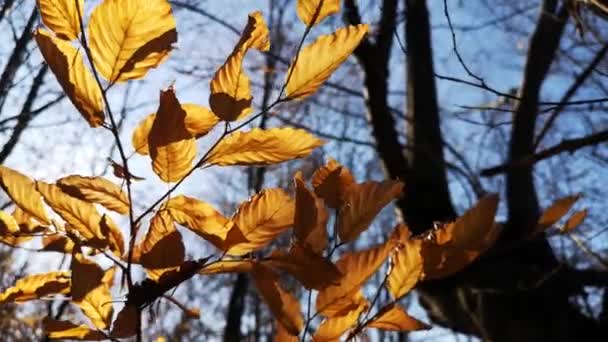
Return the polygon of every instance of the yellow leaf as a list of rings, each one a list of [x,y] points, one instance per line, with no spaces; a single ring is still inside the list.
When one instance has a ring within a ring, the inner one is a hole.
[[[8,302],[22,302],[42,298],[49,295],[60,294],[68,294],[70,291],[70,277],[68,272],[62,271],[56,271],[47,273],[30,275],[16,281],[15,285],[7,289],[2,293],[0,293],[0,304]]]
[[[64,236],[57,234],[53,235],[47,235],[43,237],[42,246],[43,244],[42,251],[50,251],[62,253],[66,253],[71,254],[75,245],[72,240]]]
[[[40,193],[36,189],[35,183],[28,177],[16,171],[1,165],[0,166],[0,185],[7,194],[18,207],[28,214],[32,216],[41,223],[49,226],[51,223],[43,207]]]
[[[316,148],[322,145],[323,142],[302,129],[285,128],[259,129],[256,128],[249,131],[242,131],[236,132],[221,141],[208,157],[207,163],[221,166],[234,165],[270,165],[303,157],[308,155]]]
[[[313,94],[350,55],[355,49],[368,31],[368,25],[360,24],[362,25],[350,26],[339,29],[332,34],[320,36],[315,42],[303,48],[292,63],[287,72],[287,79],[286,94],[289,99],[301,99]]]
[[[318,199],[315,194],[306,187],[301,172],[299,172],[295,175],[294,180],[296,191],[296,201],[294,223],[294,234],[298,240],[317,254],[321,254],[325,249],[328,243],[326,226],[328,218],[328,215],[322,200]]]
[[[298,337],[290,334],[277,320],[275,324],[276,328],[276,333],[273,340],[275,342],[298,342],[300,341]]]
[[[103,271],[99,265],[85,258],[79,252],[73,255],[71,268],[72,274],[72,300],[83,312],[91,321],[96,328],[103,330],[108,328],[110,324],[113,310],[112,303],[112,299],[110,291],[110,287],[106,278],[107,273]]]
[[[167,201],[165,206],[175,221],[191,230],[211,243],[220,250],[224,250],[230,247],[226,244],[231,244],[248,241],[237,226],[217,211],[209,204],[196,199],[180,195]]]
[[[36,185],[37,190],[41,193],[44,199],[49,206],[66,221],[71,228],[78,232],[85,241],[92,246],[99,248],[104,248],[107,244],[107,238],[102,234],[100,223],[102,217],[91,203],[86,202],[70,196],[62,192],[58,186],[38,181]]]
[[[292,275],[303,285],[308,289],[312,289],[321,290],[332,284],[339,284],[342,274],[335,265],[325,258],[310,251],[298,244],[294,244],[288,253],[273,253],[268,259],[264,261],[266,265],[280,269]]]
[[[56,182],[62,191],[72,196],[91,203],[97,203],[108,209],[124,215],[129,212],[129,201],[125,192],[118,186],[103,177],[87,177],[75,175],[71,175],[60,179]]]
[[[297,0],[297,14],[301,21],[308,26],[312,26],[319,23],[328,16],[340,12],[340,0]]]
[[[348,188],[355,184],[354,178],[348,169],[342,166],[336,161],[333,159],[329,159],[326,165],[318,169],[314,174],[311,182],[315,191],[316,195],[323,199],[328,206],[335,209],[339,208],[341,206]]]
[[[329,286],[318,293],[316,304],[317,311],[326,315],[330,312],[340,311],[339,306],[344,303],[341,299],[354,296],[363,284],[377,271],[387,258],[394,247],[394,242],[390,239],[388,242],[366,250],[344,254],[336,264],[337,268],[343,275],[338,284]]]
[[[430,326],[408,315],[403,308],[396,304],[391,304],[381,309],[374,319],[369,322],[366,327],[392,331],[404,331],[427,330],[431,328]]]
[[[580,197],[580,195],[574,195],[558,199],[550,206],[546,209],[538,221],[537,225],[528,238],[532,238],[541,233],[558,222],[573,206]]]
[[[579,211],[578,211],[571,215],[568,219],[564,225],[560,230],[560,233],[564,234],[572,231],[583,223],[587,215],[587,209]]]
[[[0,211],[0,234],[1,236],[12,235],[18,234],[20,230],[19,226],[13,216],[10,215],[1,210]]]
[[[158,176],[165,182],[175,182],[180,180],[191,170],[193,161],[196,156],[196,140],[187,130],[184,122],[186,114],[175,95],[173,88],[161,92],[159,107],[148,137],[148,143],[153,169]]]
[[[228,249],[227,253],[233,255],[242,255],[259,249],[265,246],[288,228],[293,225],[293,221],[295,208],[293,199],[282,189],[276,188],[274,189],[266,189],[255,195],[248,201],[242,203],[232,220],[240,230],[248,241],[241,243],[237,243]]]
[[[175,228],[173,221],[168,211],[162,210],[154,215],[151,220],[149,229],[141,243],[135,248],[133,260],[141,263],[145,268],[152,269],[161,269],[179,266],[184,261],[185,255],[185,248],[183,243],[181,234]]]
[[[94,77],[86,67],[80,51],[75,48],[71,43],[52,36],[46,31],[38,28],[35,32],[35,38],[42,54],[46,62],[55,75],[62,88],[74,105],[91,127],[99,127],[104,123],[105,117],[103,112],[104,108],[102,94]]]
[[[227,273],[247,273],[252,271],[254,263],[254,261],[250,260],[232,260],[222,260],[217,262],[211,263],[200,270],[199,273],[208,275],[212,274]]]
[[[493,227],[495,217],[499,201],[498,194],[488,194],[480,199],[474,207],[468,210],[454,222],[452,230],[453,231],[452,242],[455,247],[462,248],[475,248],[486,243],[485,238],[489,229]]]
[[[90,18],[88,36],[94,64],[99,73],[111,83],[143,78],[149,70],[158,66],[165,60],[172,49],[172,44],[177,41],[176,25],[169,2],[165,0],[108,0],[103,2],[94,9]]]
[[[191,103],[187,103],[180,105],[186,114],[184,121],[185,127],[190,134],[196,138],[202,137],[212,130],[219,121],[219,118],[207,108]],[[138,125],[133,132],[132,137],[132,144],[136,152],[142,155],[149,155],[148,141],[148,137],[157,113],[153,113],[146,116]]]
[[[80,33],[80,20],[83,16],[84,0],[37,0],[38,6],[41,16],[42,22],[55,33],[58,38],[69,40],[73,40],[77,39]]]
[[[87,341],[102,341],[108,339],[102,332],[94,330],[85,325],[78,325],[68,321],[57,320],[47,317],[43,321],[44,330],[50,339],[63,339]]]
[[[338,232],[341,242],[350,242],[357,238],[363,231],[367,229],[378,213],[391,201],[402,193],[403,187],[403,183],[397,181],[371,182],[362,183],[350,186],[345,194],[344,205],[340,208],[338,220]]]
[[[337,341],[348,330],[356,326],[360,315],[369,308],[369,303],[361,296],[357,301],[346,307],[331,317],[325,319],[319,326],[313,338],[313,342]]]
[[[278,276],[269,268],[260,264],[254,264],[252,274],[255,285],[258,291],[279,323],[292,335],[297,336],[300,332],[303,326],[303,319],[301,313],[299,300],[280,286]]]
[[[117,256],[120,257],[124,254],[125,251],[124,240],[122,232],[120,229],[109,216],[105,215],[104,214],[100,222],[100,226],[103,236],[107,237],[110,250]]]
[[[73,254],[71,265],[72,281],[72,288],[71,292],[72,298],[75,302],[79,302],[91,291],[101,284],[104,273],[100,266],[94,262],[85,258],[80,252]]]
[[[242,119],[252,112],[251,104],[252,100],[250,85],[250,81],[243,68],[243,61],[249,48],[254,48],[263,51],[267,51],[270,47],[268,38],[269,32],[261,12],[255,12],[249,15],[248,23],[242,34],[241,38],[230,55],[222,66],[218,70],[210,83],[211,95],[210,93],[209,103],[213,112],[221,119],[227,121],[233,121]]]
[[[138,330],[138,320],[139,314],[138,309],[134,306],[126,304],[123,308],[118,314],[114,322],[113,323],[110,335],[114,338],[127,338],[136,335]]]
[[[387,280],[387,287],[392,296],[397,299],[402,297],[409,293],[423,276],[423,261],[421,255],[421,241],[417,240],[413,240],[408,242],[393,255],[393,266],[390,274]]]

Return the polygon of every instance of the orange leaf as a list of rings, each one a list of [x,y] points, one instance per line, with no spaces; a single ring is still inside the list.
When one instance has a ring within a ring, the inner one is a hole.
[[[431,328],[430,326],[408,315],[405,310],[396,304],[391,304],[381,309],[374,319],[367,323],[365,327],[375,328],[392,331],[404,331],[427,330]]]
[[[557,200],[543,212],[542,216],[539,219],[536,228],[532,232],[528,238],[532,238],[541,233],[558,222],[561,218],[565,216],[567,213],[573,206],[580,197],[580,195],[575,195],[571,196],[568,196]]]
[[[85,325],[78,325],[68,321],[57,320],[47,317],[43,321],[43,327],[45,331],[50,339],[67,339],[72,340],[95,341],[105,341],[107,338],[102,332],[94,330]]]
[[[72,196],[91,203],[97,203],[108,209],[124,215],[129,212],[129,202],[126,193],[117,185],[102,177],[87,177],[75,175],[71,175],[57,180],[57,184],[62,191]]]
[[[275,342],[298,342],[300,341],[298,337],[299,336],[295,336],[290,333],[277,321],[275,324],[276,328],[276,333],[273,340]]]
[[[296,200],[294,224],[294,234],[298,240],[308,247],[317,254],[321,254],[328,244],[326,224],[328,219],[328,215],[322,200],[318,199],[315,194],[306,187],[300,171],[295,175],[294,180],[296,191]]]
[[[397,299],[402,297],[408,293],[417,283],[422,278],[423,272],[423,262],[421,252],[422,240],[408,240],[404,241],[400,241],[399,249],[393,253],[392,260],[392,267],[387,282],[387,287],[393,298]],[[408,229],[404,226],[400,226],[396,229]]]
[[[325,319],[319,326],[313,338],[313,342],[337,341],[348,330],[356,326],[360,315],[369,308],[369,304],[366,299],[361,296],[357,298],[357,300],[351,304],[330,317]]]
[[[572,231],[583,223],[587,215],[587,209],[579,211],[578,211],[571,215],[566,222],[560,231],[563,234],[568,233]]]
[[[396,181],[386,181],[382,182],[369,182],[353,185],[348,188],[344,198],[344,204],[340,209],[338,220],[338,232],[341,242],[350,242],[357,238],[363,231],[367,229],[373,220],[387,204],[402,193],[403,187],[403,183]]]
[[[297,0],[297,14],[301,21],[308,26],[312,26],[319,23],[328,16],[340,12],[340,0]]]
[[[41,16],[42,22],[55,33],[58,38],[71,41],[77,39],[81,31],[80,26],[80,20],[83,16],[84,0],[37,0],[38,6]]]
[[[60,294],[68,294],[70,291],[70,277],[68,272],[62,271],[56,271],[47,273],[30,275],[16,281],[15,285],[7,289],[2,293],[0,293],[0,304],[8,302],[22,302],[41,298],[49,295]]]
[[[22,210],[33,217],[41,223],[49,226],[51,223],[43,207],[40,193],[36,189],[35,183],[28,177],[16,171],[1,165],[0,166],[0,185],[15,204]]]
[[[282,189],[276,188],[274,189],[266,189],[255,195],[248,201],[242,203],[232,220],[240,230],[248,241],[241,243],[237,243],[228,249],[227,253],[233,255],[242,255],[259,249],[265,246],[288,228],[293,225],[293,221],[295,208],[293,199]]]
[[[342,166],[333,159],[329,159],[326,165],[318,169],[314,174],[311,182],[315,192],[319,197],[323,199],[328,206],[335,209],[341,206],[347,191],[355,182],[354,178],[348,169]]]
[[[74,47],[71,43],[52,36],[45,30],[40,28],[35,31],[34,36],[45,61],[56,76],[57,80],[74,105],[91,127],[98,127],[102,125],[105,119],[104,112],[104,105],[101,91],[94,77],[86,67],[81,52]]]
[[[139,261],[146,269],[161,269],[175,267],[181,265],[185,257],[185,248],[183,243],[181,234],[176,230],[169,212],[165,210],[161,210],[152,217],[148,231],[141,243],[135,249],[133,259]]]
[[[324,289],[319,291],[316,302],[316,307],[317,311],[326,315],[330,312],[338,311],[342,308],[338,307],[345,302],[340,299],[353,297],[363,284],[377,271],[387,258],[394,247],[394,242],[390,240],[387,243],[376,246],[370,249],[356,252],[346,253],[342,256],[336,264],[337,268],[343,275],[338,285],[331,285]]]
[[[279,323],[291,334],[295,336],[299,334],[303,326],[303,319],[301,314],[299,301],[295,297],[280,286],[278,278],[270,268],[260,264],[255,264],[253,268],[252,275],[256,286],[261,296]]]
[[[43,244],[42,251],[49,251],[70,254],[72,253],[75,245],[72,240],[64,236],[57,234],[52,235],[47,235],[43,237],[42,246]]]
[[[254,261],[250,260],[232,260],[223,260],[207,265],[201,269],[199,273],[208,275],[212,274],[227,273],[247,273],[252,271],[254,263]]]
[[[148,137],[149,150],[152,161],[152,167],[156,174],[165,182],[175,182],[179,180],[191,171],[193,161],[196,156],[196,140],[188,131],[185,126],[185,121],[186,113],[181,106],[175,95],[173,87],[165,91],[161,91],[159,107]]]

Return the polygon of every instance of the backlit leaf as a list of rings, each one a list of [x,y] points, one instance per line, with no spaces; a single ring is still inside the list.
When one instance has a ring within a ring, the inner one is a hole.
[[[296,193],[296,202],[294,224],[294,234],[298,240],[317,254],[321,254],[327,246],[328,241],[326,224],[327,226],[328,215],[322,200],[318,199],[314,193],[308,189],[303,179],[301,172],[298,172],[294,178]]]
[[[252,112],[251,104],[252,100],[249,77],[246,74],[243,67],[243,61],[249,48],[254,48],[263,51],[267,51],[270,47],[268,38],[269,32],[261,12],[255,12],[249,15],[248,23],[243,32],[241,38],[226,61],[217,71],[210,83],[211,95],[210,93],[209,103],[213,112],[224,121],[233,121],[242,119]]]
[[[396,181],[375,182],[371,181],[365,183],[353,185],[348,188],[344,198],[344,204],[339,211],[338,224],[338,234],[342,242],[350,242],[357,238],[362,232],[368,228],[371,223],[378,214],[385,206],[402,193],[403,187],[403,183]]]
[[[62,191],[74,197],[93,203],[97,203],[108,209],[124,215],[129,212],[129,202],[126,193],[118,186],[103,177],[87,177],[75,175],[71,175],[60,179],[56,182]]]
[[[138,330],[138,320],[139,314],[138,310],[135,306],[129,305],[125,305],[119,313],[113,323],[110,335],[115,338],[127,338],[136,335]]]
[[[91,203],[86,202],[65,194],[58,186],[38,181],[36,185],[37,190],[41,193],[46,203],[73,229],[89,244],[95,247],[102,248],[107,245],[107,237],[104,236],[101,230],[100,223],[102,217]]]
[[[156,117],[156,112],[148,115],[142,120],[139,123],[132,133],[132,143],[134,150],[138,153],[142,155],[149,155],[148,137],[151,129]]]
[[[199,273],[210,275],[208,274],[231,273],[247,273],[252,271],[254,263],[254,261],[250,260],[232,260],[224,260],[213,263],[210,264],[201,269]]]
[[[323,199],[328,206],[335,209],[341,206],[347,191],[355,182],[354,178],[348,169],[339,164],[338,162],[333,159],[329,159],[327,164],[317,170],[314,174],[311,182],[315,192],[319,197]]]
[[[539,234],[555,224],[563,217],[567,214],[567,213],[573,206],[580,197],[580,195],[574,195],[558,199],[545,210],[542,215],[539,219],[536,227],[530,235],[530,239],[531,238]]]
[[[277,321],[275,325],[276,327],[276,332],[273,341],[276,342],[298,342],[300,341],[298,337],[291,334]]]
[[[102,332],[94,330],[85,325],[78,325],[68,321],[57,320],[47,317],[43,321],[43,327],[50,339],[63,339],[87,341],[102,341],[108,339]]]
[[[184,261],[185,255],[185,248],[183,243],[181,234],[177,231],[169,212],[165,210],[161,210],[154,215],[151,220],[149,229],[141,243],[135,249],[133,259],[139,261],[145,268],[154,269],[161,269],[179,266]]]
[[[152,161],[152,167],[156,174],[165,182],[174,182],[178,181],[188,173],[192,167],[192,163],[196,155],[196,140],[188,131],[185,126],[185,121],[186,113],[181,106],[175,95],[173,87],[165,91],[161,91],[159,107],[148,137],[149,150]]]
[[[80,20],[83,16],[84,0],[37,0],[38,6],[41,16],[42,22],[55,33],[58,38],[69,40],[73,40],[77,39],[80,33]]]
[[[329,286],[318,293],[316,304],[317,311],[326,315],[330,312],[340,311],[340,306],[345,303],[340,299],[353,297],[364,283],[377,271],[387,258],[395,246],[393,241],[389,240],[387,243],[376,246],[370,249],[356,252],[346,253],[342,256],[336,264],[337,268],[343,275],[338,284]]]
[[[94,262],[86,258],[80,253],[75,253],[72,258],[71,266],[72,278],[72,292],[71,290],[72,299],[76,302],[80,301],[91,291],[101,284],[104,273],[100,266]]]
[[[15,285],[0,293],[0,304],[8,302],[22,302],[37,299],[56,294],[66,294],[70,292],[70,277],[69,272],[61,271],[56,271],[47,273],[30,275],[16,281]]]
[[[337,341],[347,331],[357,325],[358,319],[362,312],[366,311],[370,304],[361,296],[357,301],[341,310],[341,311],[322,321],[313,337],[313,342]]]
[[[109,216],[103,215],[102,219],[100,222],[100,226],[103,236],[107,237],[110,250],[117,256],[121,256],[124,254],[125,250],[124,240],[122,232],[120,229]]]
[[[40,193],[36,189],[35,182],[28,177],[16,171],[1,165],[0,166],[0,185],[15,204],[26,213],[32,216],[41,223],[49,226],[51,223],[43,207]]]
[[[274,253],[264,261],[264,264],[280,269],[292,275],[306,288],[311,289],[321,290],[332,284],[339,284],[342,274],[335,265],[325,258],[297,244],[293,245],[288,253]]]
[[[366,325],[366,327],[392,331],[405,331],[426,330],[431,328],[430,326],[408,315],[403,308],[396,304],[391,304],[381,309],[377,316]]]
[[[287,161],[303,157],[309,154],[316,148],[324,143],[304,130],[291,128],[284,128],[260,129],[256,128],[249,131],[242,131],[236,132],[221,141],[208,157],[207,163],[221,166],[234,165],[269,165]]]
[[[284,191],[278,188],[266,189],[255,195],[249,200],[241,204],[237,212],[232,220],[240,230],[248,241],[236,244],[228,249],[228,254],[235,255],[242,255],[259,249],[265,246],[288,228],[292,226],[293,222],[295,207],[293,199]]]
[[[53,72],[62,88],[74,105],[91,127],[99,127],[104,121],[105,117],[103,112],[104,108],[102,94],[94,77],[85,65],[81,52],[74,47],[71,43],[52,36],[46,31],[38,28],[35,32],[35,39],[46,62]]]
[[[42,244],[42,251],[46,251],[64,253],[71,254],[75,246],[73,241],[67,237],[57,234],[52,235],[47,235],[43,237]]]
[[[177,223],[186,227],[205,239],[221,250],[224,250],[230,246],[226,245],[247,241],[238,227],[216,210],[209,204],[196,199],[181,195],[170,199],[166,203],[166,208]]]
[[[314,93],[350,55],[358,45],[368,31],[368,26],[362,23],[361,25],[351,26],[339,29],[332,34],[320,36],[316,41],[302,49],[291,65],[287,72],[287,79],[286,94],[289,99],[302,99]]]
[[[290,334],[295,335],[299,334],[303,326],[303,319],[301,313],[299,300],[280,286],[278,276],[269,268],[260,264],[255,264],[252,273],[255,285],[262,298],[266,303],[276,319]]]
[[[91,321],[96,328],[104,330],[109,327],[111,320],[113,311],[112,300],[109,281],[104,281],[107,274],[94,262],[85,258],[79,253],[75,253],[72,259],[71,272],[72,270],[72,300],[83,312]]]
[[[340,11],[340,0],[297,0],[297,14],[301,21],[308,26],[312,26],[319,23],[328,16],[336,13]]]
[[[404,241],[399,241],[399,246],[392,256],[392,268],[389,276],[387,280],[387,287],[393,298],[397,299],[402,297],[408,293],[416,285],[423,275],[423,262],[421,254],[421,240],[410,240],[408,235],[408,239]],[[397,229],[408,229],[404,226],[398,226]]]
[[[18,234],[20,230],[19,226],[13,216],[8,214],[0,209],[0,234],[1,236],[12,235]]]
[[[92,12],[89,23],[88,37],[95,67],[102,76],[111,83],[143,78],[149,70],[156,67],[165,60],[172,49],[172,44],[177,41],[176,25],[169,2],[165,0],[108,0],[102,2]]]
[[[565,234],[563,233],[568,233],[572,231],[583,223],[587,215],[587,209],[579,211],[578,211],[571,215],[568,219],[564,225],[560,230],[560,233]]]

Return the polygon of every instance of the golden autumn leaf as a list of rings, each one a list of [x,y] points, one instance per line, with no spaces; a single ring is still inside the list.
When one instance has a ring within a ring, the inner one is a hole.
[[[205,107],[190,103],[186,103],[181,105],[186,114],[184,121],[185,127],[186,129],[193,137],[198,138],[202,137],[212,130],[219,121],[218,117]],[[132,144],[136,152],[142,155],[149,155],[148,141],[148,137],[157,113],[153,113],[146,116],[138,125],[134,130],[132,136]]]
[[[348,169],[339,164],[338,162],[330,158],[327,163],[316,171],[313,176],[311,182],[317,196],[323,199],[328,206],[335,209],[341,206],[345,195],[349,187],[355,184],[355,179]]]
[[[97,203],[108,209],[124,215],[129,212],[129,201],[126,193],[117,185],[102,177],[88,177],[76,175],[71,175],[59,179],[56,183],[62,191],[72,196],[91,203]]]
[[[252,274],[255,285],[262,298],[266,303],[276,319],[290,334],[297,336],[300,332],[303,326],[303,319],[301,313],[299,300],[280,286],[278,276],[269,268],[261,264],[254,264]]]
[[[86,202],[66,194],[57,186],[39,181],[36,184],[37,191],[41,193],[46,203],[74,230],[90,245],[99,248],[104,248],[107,244],[107,237],[102,234],[100,223],[102,217],[91,203]]]
[[[188,131],[185,126],[185,121],[186,114],[175,95],[173,87],[165,91],[161,91],[159,108],[149,133],[148,140],[148,144],[154,172],[165,182],[174,182],[178,181],[188,173],[192,167],[192,163],[196,156],[196,140]]]
[[[332,284],[338,285],[342,277],[342,273],[338,269],[331,261],[297,244],[293,245],[288,253],[280,252],[276,252],[269,256],[263,263],[269,266],[280,269],[294,276],[302,285],[308,289],[312,289],[321,290]]]
[[[560,233],[564,234],[572,231],[583,223],[587,215],[587,209],[584,210],[578,211],[577,211],[569,217],[564,226],[560,229]]]
[[[138,330],[138,320],[139,314],[138,309],[134,306],[126,304],[118,314],[112,326],[110,335],[114,338],[127,338],[136,335]]]
[[[18,207],[16,207],[11,215],[5,217],[5,213],[0,211],[0,243],[2,243],[9,246],[16,247],[25,242],[30,240],[40,233],[47,232],[48,228],[39,224],[39,223],[32,219],[32,217]],[[10,230],[16,230],[16,231],[11,233]]]
[[[410,240],[408,235],[408,239],[404,241],[399,241],[398,249],[392,254],[392,267],[386,285],[393,298],[397,299],[402,297],[409,293],[423,276],[423,262],[421,252],[422,240]],[[397,230],[404,229],[408,229],[404,226],[398,226]]]
[[[48,251],[53,252],[66,253],[71,254],[75,246],[73,241],[67,237],[57,234],[52,235],[47,235],[43,237],[42,243],[42,247],[41,251]]]
[[[227,260],[223,260],[211,263],[200,270],[199,273],[208,275],[212,274],[227,273],[247,273],[252,271],[255,262],[251,260],[233,260],[229,259]]]
[[[274,342],[298,342],[300,341],[298,337],[291,334],[283,327],[284,326],[277,321],[276,321],[275,325],[276,329],[276,331],[275,335],[273,339]]]
[[[248,242],[238,227],[207,203],[191,197],[181,195],[170,199],[166,202],[165,207],[175,221],[191,230],[211,243],[217,248],[223,251],[230,247],[230,244]]]
[[[494,244],[500,233],[494,219],[498,204],[498,197],[495,193],[484,196],[473,208],[466,211],[461,217],[457,218],[455,222],[443,225],[440,229],[434,230],[432,238],[422,240],[421,253],[424,265],[424,278],[429,279],[437,279],[446,277],[463,269]]]
[[[366,327],[392,331],[405,331],[426,330],[431,328],[430,326],[410,316],[403,308],[396,304],[390,304],[380,310],[374,319],[369,321],[366,325]]]
[[[185,255],[185,248],[183,243],[181,234],[176,229],[174,225],[173,220],[168,211],[162,210],[156,213],[152,218],[150,222],[150,226],[144,238],[134,251],[133,260],[142,264],[145,268],[152,269],[162,269],[175,267],[180,265],[184,261]]]
[[[314,193],[308,189],[303,179],[301,172],[297,172],[294,178],[296,193],[296,199],[294,223],[294,234],[298,240],[317,254],[321,254],[327,246],[328,241],[326,223],[327,225],[328,215],[322,200],[318,199]]]
[[[295,207],[293,199],[283,190],[278,188],[266,189],[255,195],[249,200],[241,204],[238,210],[232,219],[247,240],[247,242],[238,243],[228,248],[227,253],[231,255],[242,255],[259,249],[265,246],[288,228],[292,226],[293,222]]]
[[[267,51],[270,47],[268,38],[269,32],[266,24],[260,12],[254,12],[249,15],[248,23],[243,32],[239,41],[226,61],[217,71],[210,83],[210,93],[209,103],[213,112],[221,119],[227,121],[233,121],[242,119],[251,113],[253,109],[251,107],[252,100],[249,77],[247,76],[243,67],[243,61],[249,48],[253,48],[263,51]]]
[[[366,250],[356,252],[346,253],[340,258],[336,264],[337,268],[343,275],[338,284],[329,286],[318,293],[316,304],[317,311],[326,315],[330,312],[335,312],[340,310],[342,305],[346,302],[341,299],[348,299],[356,295],[360,288],[380,267],[388,257],[390,253],[395,247],[394,241],[390,240],[385,243]]]
[[[63,271],[56,271],[47,273],[30,275],[16,281],[15,285],[0,293],[0,304],[8,302],[22,302],[40,298],[51,295],[58,294],[68,294],[70,291],[70,277],[69,272]]]
[[[117,256],[122,256],[125,251],[125,245],[123,236],[122,232],[118,226],[114,222],[110,217],[104,214],[101,219],[100,224],[101,231],[104,236],[108,238],[108,246],[111,251]]]
[[[36,41],[45,61],[53,72],[62,88],[73,104],[91,127],[98,127],[102,125],[105,119],[103,99],[101,91],[94,77],[85,65],[81,52],[74,47],[71,43],[52,36],[46,31],[42,29],[37,29],[34,34]]]
[[[81,31],[80,26],[80,20],[83,16],[84,0],[37,0],[38,7],[40,11],[41,18],[43,23],[54,32],[57,37],[66,40],[73,40],[77,39]]]
[[[304,24],[308,26],[312,26],[319,23],[325,19],[326,17],[339,12],[340,10],[340,0],[297,0],[297,14],[300,19]]]
[[[72,283],[71,293],[73,301],[77,302],[81,301],[88,293],[101,284],[104,272],[100,266],[95,263],[95,262],[85,258],[80,252],[73,254],[71,265]]]
[[[543,232],[550,227],[557,223],[560,219],[566,215],[569,210],[573,207],[580,197],[580,195],[573,195],[562,198],[557,200],[548,207],[543,213],[539,219],[537,225],[530,234],[528,238],[532,238],[537,235]]]
[[[47,317],[43,321],[43,327],[45,331],[50,339],[63,339],[87,341],[103,341],[108,338],[102,332],[92,329],[85,325],[80,325],[67,321],[57,320]]]
[[[177,38],[176,25],[169,2],[165,0],[109,0],[101,2],[92,12],[88,27],[88,37],[93,60],[96,69],[111,84],[124,81],[143,78],[149,70],[158,66],[167,58]]]
[[[316,148],[323,145],[323,142],[304,130],[291,128],[281,128],[261,129],[255,128],[249,131],[242,131],[236,132],[221,141],[208,157],[206,163],[220,166],[237,165],[269,165],[287,161],[303,157],[309,154]]]
[[[301,50],[290,66],[287,72],[287,76],[286,96],[290,99],[302,99],[314,93],[350,55],[355,49],[368,31],[368,25],[362,24],[361,25],[351,26],[338,29],[332,34],[320,36],[316,41]]]
[[[0,211],[0,234],[1,236],[12,235],[16,235],[20,230],[19,226],[17,222],[13,216],[1,210]]]
[[[361,296],[354,302],[337,313],[323,320],[319,326],[313,338],[314,342],[338,341],[341,336],[347,331],[357,325],[359,316],[370,307],[366,299]]]
[[[34,181],[17,171],[4,166],[0,165],[0,185],[13,202],[22,210],[33,217],[41,223],[45,225],[50,225],[51,223],[43,206],[40,193],[36,189]]]
[[[391,181],[377,182],[371,181],[360,184],[351,185],[346,192],[344,196],[344,205],[340,208],[338,220],[338,232],[341,242],[350,242],[357,238],[363,231],[367,229],[373,220],[385,206],[402,193],[403,187],[403,183],[396,181]]]
[[[107,329],[111,321],[113,311],[112,300],[109,281],[104,278],[108,277],[108,273],[103,271],[99,265],[92,261],[87,259],[81,253],[74,253],[72,260],[71,268],[72,276],[72,300],[90,320],[97,329]],[[108,272],[113,273],[113,271]]]

